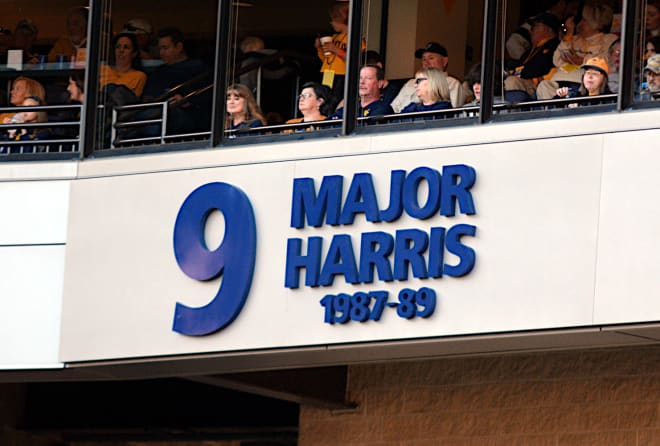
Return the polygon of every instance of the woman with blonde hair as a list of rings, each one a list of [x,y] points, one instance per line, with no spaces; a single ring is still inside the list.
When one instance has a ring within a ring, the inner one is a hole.
[[[436,68],[429,68],[418,71],[415,76],[415,89],[420,102],[413,102],[402,109],[401,113],[407,113],[449,109],[453,107],[450,101],[450,93],[446,73]]]
[[[242,84],[233,84],[227,88],[226,105],[226,116],[225,129],[233,130],[237,130],[260,127],[266,124],[266,120],[250,89]]]
[[[33,79],[21,76],[19,76],[13,81],[10,93],[10,103],[14,106],[21,106],[27,97],[37,97],[44,106],[45,102],[45,89],[40,83]],[[14,115],[14,111],[7,113],[0,114],[0,122],[3,123],[9,122]]]

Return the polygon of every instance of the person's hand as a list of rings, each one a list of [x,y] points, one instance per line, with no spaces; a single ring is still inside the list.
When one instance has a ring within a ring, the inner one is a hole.
[[[330,41],[322,45],[325,52],[330,52],[334,54],[339,54],[343,51],[341,49],[334,45],[334,42]]]
[[[2,122],[4,123],[2,124],[7,124],[11,123],[11,118],[9,117],[5,117]]]
[[[321,45],[320,40],[320,36],[317,35],[316,39],[315,40],[315,44],[314,42],[315,48],[317,48],[318,49]]]
[[[567,96],[569,91],[568,87],[562,87],[556,90],[556,95],[560,97],[561,98],[563,98]]]

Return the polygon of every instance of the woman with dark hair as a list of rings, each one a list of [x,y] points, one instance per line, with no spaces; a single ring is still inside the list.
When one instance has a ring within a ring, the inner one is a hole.
[[[70,96],[70,101],[76,103],[84,103],[84,79],[81,73],[72,73],[69,78],[67,89]]]
[[[305,122],[310,122],[326,120],[328,116],[334,112],[334,98],[331,90],[327,86],[314,82],[308,82],[303,85],[301,92],[298,98],[298,107],[303,117],[291,119],[285,122],[289,124]]]
[[[112,40],[112,46],[113,50],[110,54],[109,65],[104,65],[101,67],[100,80],[101,89],[109,84],[122,85],[126,87],[132,91],[136,97],[140,97],[147,79],[146,75],[142,70],[142,64],[137,39],[135,35],[131,33],[118,33]]]
[[[240,84],[235,84],[228,87],[227,91],[226,110],[226,118],[225,129],[234,130],[248,129],[262,126],[266,124],[266,120],[250,89],[244,85]]]
[[[645,54],[644,59],[647,60],[656,54],[660,53],[660,36],[654,36],[647,39],[646,43]]]

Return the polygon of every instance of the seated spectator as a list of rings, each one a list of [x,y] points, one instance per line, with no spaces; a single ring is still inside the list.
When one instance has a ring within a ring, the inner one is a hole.
[[[560,23],[554,15],[547,13],[542,13],[533,18],[533,22],[530,32],[531,46],[523,55],[517,63],[515,68],[505,80],[505,100],[512,102],[523,102],[532,99],[535,95],[537,86],[545,75],[549,73],[554,66],[553,61],[553,54],[559,43],[557,35]]]
[[[616,39],[612,44],[609,49],[607,58],[609,69],[608,83],[609,89],[612,93],[618,93],[619,89],[619,75],[620,61],[621,43],[619,39]]]
[[[448,52],[445,47],[435,42],[430,42],[423,48],[417,49],[415,53],[415,57],[422,60],[422,69],[435,68],[445,72],[449,62]],[[412,102],[418,102],[415,86],[415,78],[408,81],[401,89],[399,93],[390,105],[397,114],[406,106]],[[447,76],[447,80],[450,92],[451,103],[453,107],[461,107],[466,101],[466,92],[461,82],[451,76]]]
[[[59,38],[55,43],[48,55],[48,62],[55,62],[58,56],[64,56],[69,60],[77,54],[78,49],[86,47],[88,11],[88,7],[80,7],[70,10],[67,19],[67,33]]]
[[[656,36],[649,38],[646,42],[645,50],[644,59],[647,60],[652,56],[660,52],[660,36]]]
[[[302,86],[302,89],[298,99],[298,108],[303,116],[286,121],[286,124],[290,124],[306,122],[312,122],[326,120],[328,116],[334,112],[334,98],[331,90],[327,86],[314,82],[308,82]]]
[[[14,32],[14,38],[12,48],[15,49],[19,49],[23,51],[23,63],[28,64],[35,64],[39,62],[38,54],[34,49],[34,45],[36,41],[38,33],[38,29],[32,21],[28,19],[19,20]]]
[[[384,73],[380,67],[369,65],[361,67],[359,81],[359,94],[360,98],[358,116],[362,117],[383,115],[392,114],[393,112],[392,108],[381,99],[380,90],[380,85],[384,77]],[[343,119],[343,107],[340,107],[331,117],[331,119]]]
[[[463,105],[468,106],[477,106],[480,104],[481,94],[481,63],[477,63],[471,67],[466,76],[465,81],[472,92],[474,97],[473,101]]]
[[[30,78],[20,76],[15,79],[12,84],[12,88],[10,94],[10,103],[14,106],[21,106],[27,97],[37,97],[43,103],[45,103],[45,89],[40,83]],[[15,113],[4,113],[0,115],[0,122],[4,122],[6,118],[11,118]]]
[[[447,76],[443,71],[433,68],[417,71],[415,78],[415,87],[419,102],[412,102],[407,106],[402,109],[401,113],[407,113],[450,109],[452,108],[449,96],[449,89],[447,81]]]
[[[119,33],[112,38],[112,49],[109,60],[110,64],[101,66],[100,75],[100,86],[102,88],[109,84],[120,85],[124,85],[134,93],[137,98],[141,96],[147,79],[146,74],[141,70],[142,66],[140,53],[138,50],[136,35],[129,33]]]
[[[660,54],[657,54],[648,59],[647,63],[644,69],[644,73],[647,85],[647,88],[650,93],[655,93],[660,92]]]
[[[576,26],[572,17],[566,20],[567,31],[564,38],[555,51],[553,57],[553,62],[557,70],[550,79],[540,83],[537,89],[537,99],[551,99],[562,82],[579,86],[583,72],[580,66],[593,57],[607,58],[609,49],[613,42],[618,39],[616,35],[602,32],[611,27],[613,13],[610,5],[602,4],[586,3],[583,9],[582,18]]]
[[[522,58],[523,54],[529,51],[533,46],[531,38],[531,30],[538,16],[542,14],[548,14],[553,16],[560,25],[565,19],[576,14],[578,10],[579,0],[551,0],[549,7],[546,11],[538,15],[526,19],[520,27],[510,35],[506,42],[506,48],[509,59],[514,61],[518,61]],[[509,64],[505,66],[511,67]]]
[[[226,118],[225,129],[232,130],[241,130],[259,127],[266,125],[266,121],[260,108],[250,90],[245,86],[241,84],[234,84],[227,89]]]
[[[583,69],[583,76],[580,86],[576,88],[562,87],[556,91],[555,99],[560,98],[582,97],[589,96],[596,96],[610,93],[608,85],[608,80],[609,68],[606,60],[600,57],[595,57],[588,60],[585,64],[580,67]]]
[[[67,92],[69,93],[71,102],[80,104],[84,103],[84,79],[81,74],[75,73],[69,77],[67,88]]]
[[[121,33],[129,33],[135,35],[137,42],[137,47],[139,48],[140,58],[144,60],[158,59],[158,50],[153,43],[153,27],[150,21],[144,18],[135,18],[129,20],[123,27]]]
[[[49,130],[39,127],[32,127],[30,128],[18,128],[10,129],[2,137],[3,140],[10,141],[22,141],[43,140],[48,138]],[[45,112],[31,111],[25,112],[17,112],[10,118],[6,118],[2,121],[4,124],[27,123],[36,123],[47,122],[47,117]],[[2,153],[31,153],[39,150],[34,146],[6,146],[1,149]],[[45,105],[39,97],[33,96],[28,96],[24,100],[19,106],[29,107]]]
[[[174,106],[176,102],[200,88],[208,85],[210,81],[202,74],[207,73],[207,68],[201,60],[189,58],[185,48],[183,35],[181,31],[175,28],[164,28],[158,34],[158,42],[161,59],[164,63],[156,68],[148,77],[142,93],[143,102],[157,102],[167,99],[172,103],[168,110],[168,116],[167,129],[170,134],[205,131],[210,127],[211,94],[199,94],[182,106]],[[175,87],[179,87],[174,95],[170,92]],[[159,134],[158,128],[154,134]],[[152,117],[142,116],[147,119]]]
[[[398,94],[403,85],[401,82],[393,82],[384,77],[380,88],[381,98],[385,103],[390,104]],[[381,70],[385,71],[383,61],[381,55],[377,52],[372,50],[366,51],[366,65],[377,65]]]
[[[55,123],[50,131],[52,138],[58,139],[62,138],[67,139],[75,138],[80,134],[80,130],[78,126],[58,126],[58,122],[67,122],[80,121],[80,109],[75,110],[61,110],[49,113],[49,121]],[[66,89],[69,95],[68,102],[71,104],[82,104],[84,101],[84,75],[79,72],[75,72],[70,75]]]

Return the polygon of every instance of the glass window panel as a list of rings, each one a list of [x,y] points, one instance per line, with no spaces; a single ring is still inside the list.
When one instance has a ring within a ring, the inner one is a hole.
[[[213,96],[213,73],[215,65],[215,52],[217,9],[217,0],[197,0],[185,4],[172,0],[161,0],[156,9],[153,2],[141,0],[113,0],[104,2],[104,17],[101,35],[99,77],[99,113],[96,125],[95,150],[108,150],[199,141],[208,143],[210,139]]]
[[[463,2],[441,1],[370,0],[365,2],[362,30],[366,52],[361,60],[363,65],[379,64],[384,68],[383,78],[374,83],[374,77],[379,71],[371,67],[364,67],[360,70],[359,115],[359,126],[364,127],[375,124],[415,124],[412,126],[443,125],[478,116],[478,100],[474,97],[473,84],[480,91],[480,62],[483,34],[484,1],[472,0]]]
[[[621,1],[597,1],[558,0],[536,1],[504,0],[501,10],[501,27],[505,31],[498,36],[501,58],[504,62],[500,80],[503,90],[503,102],[497,110],[501,114],[516,112],[560,112],[567,109],[591,106],[614,110],[618,88],[618,62],[611,54],[618,55],[621,26]]]
[[[244,141],[248,137],[287,135],[309,136],[328,133],[335,134],[340,131],[340,121],[330,122],[326,119],[335,112],[336,104],[341,100],[343,73],[339,67],[339,62],[345,55],[336,53],[344,49],[339,42],[334,53],[323,54],[319,49],[321,40],[333,34],[330,13],[338,9],[346,13],[349,3],[326,0],[310,2],[305,0],[287,0],[281,2],[249,1],[234,2],[232,9],[231,54],[227,69],[225,140],[227,143]],[[324,78],[321,71],[322,64],[333,60],[334,76],[325,76],[326,83],[333,83],[333,88],[322,85]]]
[[[79,148],[80,120],[84,87],[88,8],[80,6],[80,2],[74,0],[49,3],[35,0],[5,0],[3,4],[3,12],[0,29],[0,112],[0,124],[5,125],[0,131],[0,160],[6,155],[33,155],[47,153],[67,153],[74,157]],[[18,109],[21,107],[38,107],[29,109]]]

